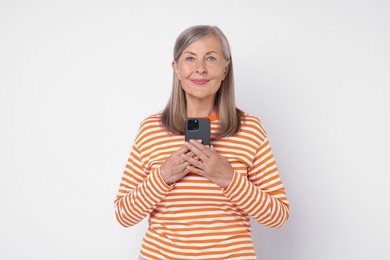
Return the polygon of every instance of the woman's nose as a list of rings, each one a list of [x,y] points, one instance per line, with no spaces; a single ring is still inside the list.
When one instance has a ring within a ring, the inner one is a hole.
[[[199,61],[198,63],[197,61],[196,68],[196,72],[200,74],[204,74],[207,73],[206,67],[204,63],[204,61]]]

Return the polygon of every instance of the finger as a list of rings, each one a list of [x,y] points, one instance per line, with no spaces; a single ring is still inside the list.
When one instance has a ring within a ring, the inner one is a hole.
[[[176,168],[178,171],[179,172],[185,172],[188,166],[192,166],[191,165],[188,161],[184,161],[182,164],[178,165],[178,167]]]
[[[183,146],[176,151],[176,153],[181,154],[188,153],[190,150],[188,146],[185,145]]]
[[[190,172],[195,173],[200,175],[205,176],[205,171],[199,168],[192,166],[187,166],[187,168],[189,171]]]
[[[185,161],[182,165],[183,170],[189,166],[192,165],[187,161]]]
[[[204,166],[204,164],[198,159],[193,158],[188,156],[189,155],[182,154],[182,158],[191,165],[192,165],[198,168],[203,168]]]
[[[194,146],[200,150],[209,157],[211,156],[211,154],[209,146],[205,145],[203,145],[203,144],[199,142],[194,140],[190,140],[190,143]]]
[[[203,146],[205,149],[209,149],[203,145],[202,145],[201,149],[200,149],[194,145],[193,144],[193,143],[186,142],[186,146],[197,156],[198,156],[201,160],[206,162],[208,160],[208,156],[205,153],[203,149]],[[201,145],[200,143],[199,145]]]
[[[185,154],[193,158],[197,156],[191,151],[190,151],[186,153]]]
[[[186,153],[185,154],[197,160],[199,160],[201,159],[197,156],[191,151],[190,151]]]

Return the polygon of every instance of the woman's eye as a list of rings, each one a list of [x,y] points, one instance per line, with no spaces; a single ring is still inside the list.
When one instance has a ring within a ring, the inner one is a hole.
[[[190,56],[188,56],[188,58],[187,56],[185,60],[188,61],[193,61],[194,59],[194,57]]]
[[[215,61],[216,59],[216,58],[212,56],[208,56],[210,57],[207,57],[207,60],[211,61]]]

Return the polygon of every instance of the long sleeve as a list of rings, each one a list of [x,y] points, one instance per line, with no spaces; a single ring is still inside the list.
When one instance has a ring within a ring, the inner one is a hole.
[[[125,227],[129,227],[138,223],[151,213],[159,202],[167,195],[172,188],[172,186],[167,185],[160,175],[159,167],[151,168],[150,172],[143,165],[140,152],[136,145],[134,145],[130,154],[120,185],[118,194],[114,204],[116,217],[119,223]]]
[[[265,138],[257,150],[253,163],[247,176],[235,172],[233,179],[231,183],[224,193],[230,200],[258,222],[269,227],[280,228],[287,220],[289,216],[289,204],[287,199],[285,190],[280,178],[275,160],[268,140]]]

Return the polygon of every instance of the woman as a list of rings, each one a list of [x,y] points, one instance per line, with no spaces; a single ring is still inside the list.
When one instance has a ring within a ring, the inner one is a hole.
[[[172,93],[169,102],[162,113],[150,116],[143,121],[131,151],[115,202],[116,216],[120,224],[126,227],[135,225],[149,215],[149,228],[145,235],[140,253],[140,259],[257,259],[251,238],[250,215],[259,223],[272,227],[278,228],[286,222],[289,214],[289,205],[266,134],[258,118],[240,111],[235,105],[233,74],[233,64],[227,39],[219,28],[211,26],[193,26],[181,33],[175,43],[172,67],[174,72]],[[209,117],[211,122],[211,146],[204,145],[198,140],[184,141],[185,121],[186,117]]]

